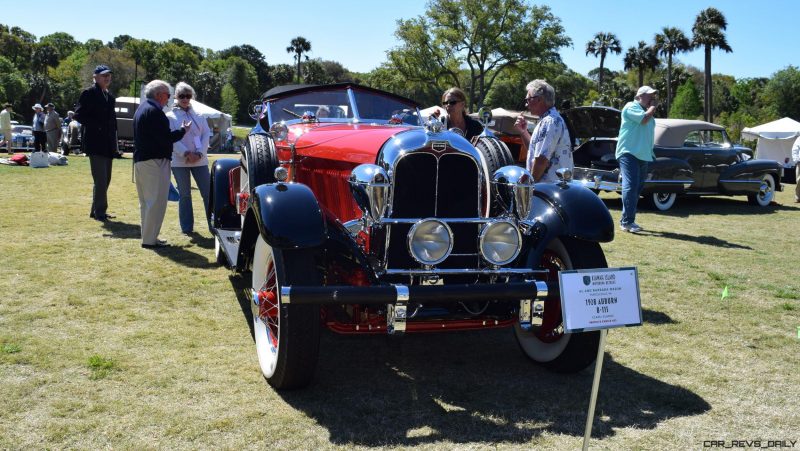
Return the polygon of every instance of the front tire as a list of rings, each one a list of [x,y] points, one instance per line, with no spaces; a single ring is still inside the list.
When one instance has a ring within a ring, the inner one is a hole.
[[[315,305],[292,305],[283,303],[281,297],[281,287],[290,285],[307,286],[320,284],[319,272],[316,268],[312,255],[306,250],[284,250],[272,248],[260,235],[255,246],[252,262],[252,291],[254,299],[258,297],[259,305],[253,305],[254,336],[259,364],[263,375],[271,385],[277,389],[295,389],[307,386],[312,380],[318,358],[320,327],[319,307]]]
[[[564,332],[560,300],[556,302],[546,301],[542,325],[537,328],[529,330],[523,330],[517,322],[514,327],[514,333],[521,350],[528,358],[550,370],[559,373],[574,373],[587,367],[595,360],[599,345],[600,331],[571,334]],[[607,268],[606,259],[598,243],[582,241],[570,238],[563,237],[551,240],[542,256],[540,267],[549,270],[551,280],[557,277],[558,271],[563,270],[597,268]]]
[[[748,200],[750,204],[765,207],[769,205],[774,198],[776,182],[772,174],[762,176],[760,189],[758,193],[748,195]]]
[[[677,193],[663,193],[655,192],[644,196],[648,206],[656,210],[661,211],[666,211],[673,207],[677,197]]]

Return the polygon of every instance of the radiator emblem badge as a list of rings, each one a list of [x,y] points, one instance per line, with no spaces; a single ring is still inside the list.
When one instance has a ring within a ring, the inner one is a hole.
[[[447,142],[445,141],[432,141],[431,143],[431,147],[434,151],[439,152],[443,152],[446,150],[447,146]]]

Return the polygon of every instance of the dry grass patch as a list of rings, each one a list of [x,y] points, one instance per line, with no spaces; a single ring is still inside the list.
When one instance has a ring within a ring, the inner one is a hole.
[[[342,449],[397,448],[442,449],[574,449],[580,447],[592,371],[570,376],[554,375],[529,364],[521,354],[508,330],[404,337],[342,337],[324,333],[317,380],[308,390],[276,394],[260,377],[248,324],[247,281],[213,264],[213,240],[205,229],[191,239],[180,234],[176,204],[170,203],[162,234],[175,246],[159,253],[139,248],[138,203],[130,177],[131,159],[115,160],[109,210],[119,217],[106,225],[88,218],[91,184],[87,159],[71,157],[70,166],[36,170],[0,166],[0,294],[0,448]],[[680,199],[670,213],[642,212],[637,220],[647,231],[641,235],[621,234],[604,248],[611,266],[639,266],[644,326],[610,332],[592,446],[604,449],[700,449],[704,440],[800,440],[800,370],[798,246],[795,238],[800,215],[789,191],[776,197],[782,205],[761,209],[747,205],[745,198]],[[617,195],[602,195],[615,218],[619,218],[620,203]]]

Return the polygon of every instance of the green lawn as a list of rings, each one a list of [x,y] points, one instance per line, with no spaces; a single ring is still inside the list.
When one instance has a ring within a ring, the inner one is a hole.
[[[248,302],[240,289],[248,282],[213,264],[213,240],[205,229],[194,240],[180,235],[176,203],[170,203],[161,236],[175,245],[162,253],[139,248],[138,206],[129,159],[115,161],[109,208],[118,218],[107,225],[88,219],[92,187],[87,158],[71,157],[69,166],[40,169],[0,166],[0,388],[0,449],[78,448],[83,449],[329,449],[333,448],[506,449],[578,449],[581,445],[592,375],[590,370],[571,376],[555,375],[529,364],[519,351],[509,330],[403,337],[343,337],[324,333],[317,377],[310,389],[277,394],[261,378],[246,315]],[[621,234],[604,247],[610,266],[639,266],[644,326],[610,331],[592,444],[595,449],[702,449],[706,440],[800,440],[800,279],[799,211],[789,187],[776,197],[780,205],[757,209],[740,198],[679,199],[670,213],[642,212],[637,220],[648,232],[640,235]],[[621,203],[616,195],[602,195],[617,221]],[[726,285],[730,297],[719,299]],[[202,210],[195,190],[195,209]]]

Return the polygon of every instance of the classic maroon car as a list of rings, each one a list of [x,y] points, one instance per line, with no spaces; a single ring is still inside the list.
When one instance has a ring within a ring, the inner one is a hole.
[[[216,160],[212,169],[212,192],[209,214],[216,240],[217,262],[251,276],[254,337],[261,370],[270,384],[279,389],[305,387],[315,375],[321,327],[343,334],[394,334],[511,327],[524,354],[554,371],[573,372],[587,367],[596,356],[600,333],[567,334],[563,329],[557,274],[561,269],[606,267],[606,261],[599,243],[613,240],[613,224],[606,206],[588,189],[564,183],[533,185],[530,174],[512,163],[507,147],[487,133],[470,141],[435,118],[422,123],[417,103],[393,94],[353,84],[281,87],[266,92],[255,109],[259,123],[251,132],[240,158]]]

